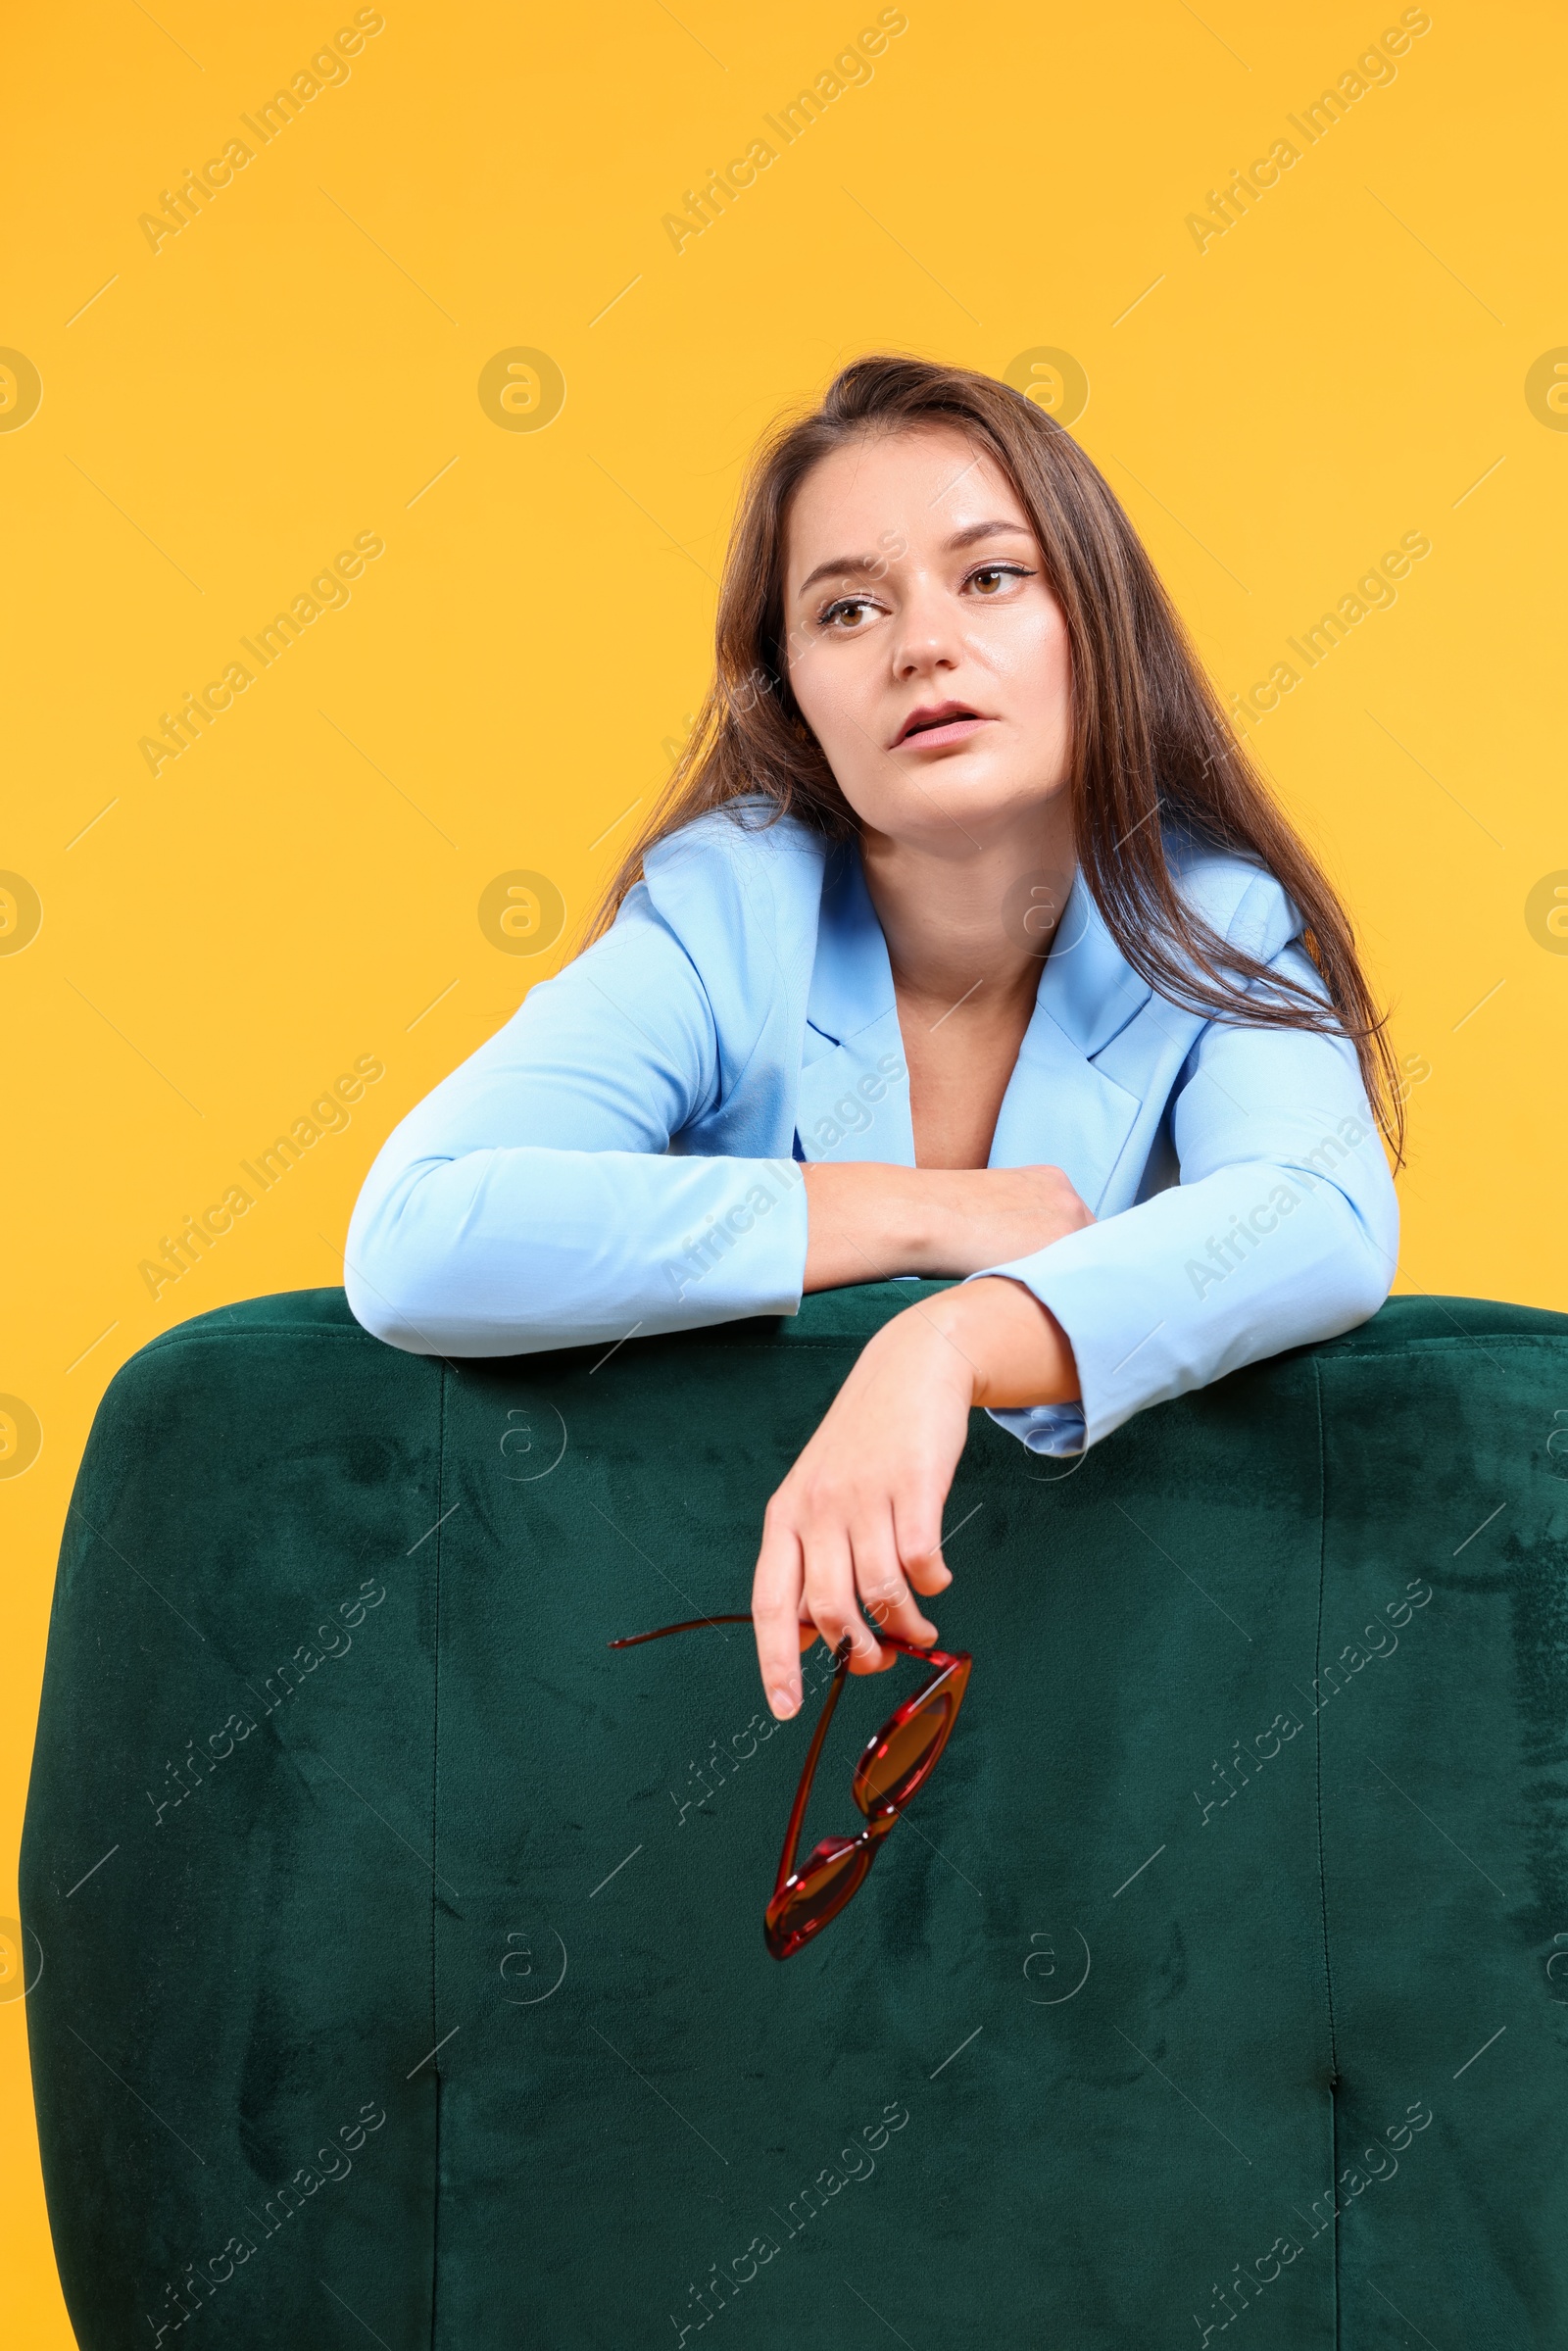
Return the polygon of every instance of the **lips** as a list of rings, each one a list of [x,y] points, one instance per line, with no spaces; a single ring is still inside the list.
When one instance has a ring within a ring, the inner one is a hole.
[[[938,705],[917,707],[908,716],[894,741],[893,749],[912,741],[919,741],[934,746],[962,740],[977,727],[988,721],[970,706],[955,701],[948,701]]]

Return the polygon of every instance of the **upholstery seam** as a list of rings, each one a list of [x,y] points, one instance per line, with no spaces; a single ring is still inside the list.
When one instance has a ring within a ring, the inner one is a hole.
[[[1341,2238],[1335,2190],[1338,2175],[1338,2061],[1328,1926],[1322,1794],[1322,1750],[1320,1690],[1322,1667],[1322,1632],[1325,1592],[1328,1509],[1326,1438],[1324,1424],[1321,1367],[1315,1359],[1312,1367],[1319,1454],[1319,1579],[1313,1682],[1315,1796],[1322,1944],[1330,2053],[1331,2202],[1335,2207],[1333,2249],[1334,2340],[1337,2351],[1341,2341]]]
[[[1433,1350],[1458,1351],[1462,1346],[1487,1343],[1512,1348],[1563,1345],[1568,1333],[1481,1333],[1416,1342],[1398,1348],[1354,1347],[1333,1341],[1321,1343],[1322,1349],[1337,1348],[1337,1360],[1391,1362],[1414,1360]],[[126,1359],[114,1376],[118,1378],[136,1361],[178,1346],[227,1342],[236,1337],[296,1341],[302,1335],[378,1347],[387,1346],[367,1332],[351,1332],[326,1325],[288,1330],[269,1325],[182,1337],[174,1332],[161,1335]],[[807,1339],[785,1338],[769,1342],[719,1342],[734,1352],[774,1352],[780,1346],[810,1349],[853,1345],[875,1334],[871,1329],[840,1338]],[[513,1356],[466,1356],[461,1360],[474,1365],[547,1361],[583,1348],[594,1341],[569,1348],[543,1348],[520,1351]],[[694,1330],[650,1335],[650,1342],[696,1337]],[[446,1360],[432,1355],[415,1355],[409,1350],[395,1350],[422,1363]],[[1291,1349],[1264,1361],[1289,1361]],[[1316,1362],[1320,1357],[1303,1349],[1303,1359]]]
[[[1328,1933],[1322,1797],[1321,1706],[1318,1698],[1322,1670],[1322,1631],[1325,1595],[1327,1530],[1327,1470],[1321,1373],[1314,1362],[1314,1396],[1319,1456],[1319,1580],[1314,1650],[1313,1704],[1316,1727],[1314,1740],[1315,1797],[1321,1920],[1325,1987],[1329,2028],[1331,2087],[1339,2076]]]
[[[437,1972],[439,1723],[441,1641],[441,1596],[445,1479],[445,1411],[447,1396],[447,1366],[443,1363],[439,1372],[437,1480],[434,1589],[431,1818],[430,1965],[431,2037],[436,2053],[433,2060],[435,2114],[433,2157],[430,2297],[430,2351],[435,2351],[439,2270],[439,2236],[441,2194],[441,2119],[442,2072],[439,2062],[438,1979]]]

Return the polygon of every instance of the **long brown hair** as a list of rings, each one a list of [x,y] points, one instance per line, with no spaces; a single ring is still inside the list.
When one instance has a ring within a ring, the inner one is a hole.
[[[734,525],[717,605],[715,677],[663,794],[607,888],[584,936],[593,940],[611,923],[652,846],[699,815],[759,793],[835,840],[856,833],[858,823],[791,692],[785,643],[785,543],[791,496],[821,458],[866,435],[939,424],[957,427],[1001,467],[1029,517],[1068,631],[1072,684],[1070,789],[1075,849],[1086,885],[1123,957],[1156,993],[1186,1009],[1230,1023],[1344,1033],[1354,1043],[1365,1090],[1398,1163],[1404,1124],[1395,1060],[1342,905],[1318,864],[1284,817],[1247,749],[1237,738],[1146,551],[1106,480],[1069,433],[1024,396],[978,371],[878,354],[845,367],[811,413],[777,423],[755,456]],[[1180,897],[1166,861],[1161,823],[1257,862],[1283,886],[1303,918],[1303,941],[1330,1002],[1273,972],[1201,922]]]

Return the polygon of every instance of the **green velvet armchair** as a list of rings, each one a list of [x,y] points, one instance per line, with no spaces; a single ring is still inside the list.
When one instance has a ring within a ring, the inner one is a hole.
[[[187,1321],[127,1362],[99,1408],[65,1528],[24,1839],[23,1908],[37,2118],[60,2273],[83,2351],[197,2341],[240,2351],[617,2351],[713,2341],[737,2351],[1038,2344],[1054,2351],[1236,2343],[1261,2351],[1561,2351],[1568,2338],[1568,1317],[1473,1301],[1402,1298],[1348,1338],[1263,1364],[1128,1424],[1079,1464],[1034,1457],[978,1413],[951,1498],[942,1641],[975,1660],[955,1737],[850,1908],[794,1959],[769,1957],[761,1922],[825,1670],[813,1651],[802,1716],[770,1722],[745,1625],[615,1651],[615,1637],[747,1605],[762,1508],[871,1330],[933,1285],[887,1284],[809,1298],[797,1318],[495,1362],[411,1357],[366,1335],[331,1289],[263,1298]],[[808,1835],[853,1830],[852,1761],[918,1668],[849,1683],[822,1760]]]

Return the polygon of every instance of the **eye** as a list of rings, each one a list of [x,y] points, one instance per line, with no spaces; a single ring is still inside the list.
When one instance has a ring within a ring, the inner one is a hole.
[[[838,633],[858,633],[860,614],[874,609],[870,599],[865,597],[840,598],[827,606],[816,615],[816,626]]]
[[[965,587],[972,587],[983,600],[994,600],[1002,594],[1005,580],[1031,577],[1034,573],[1025,565],[995,563],[978,567],[967,575],[964,583]]]

